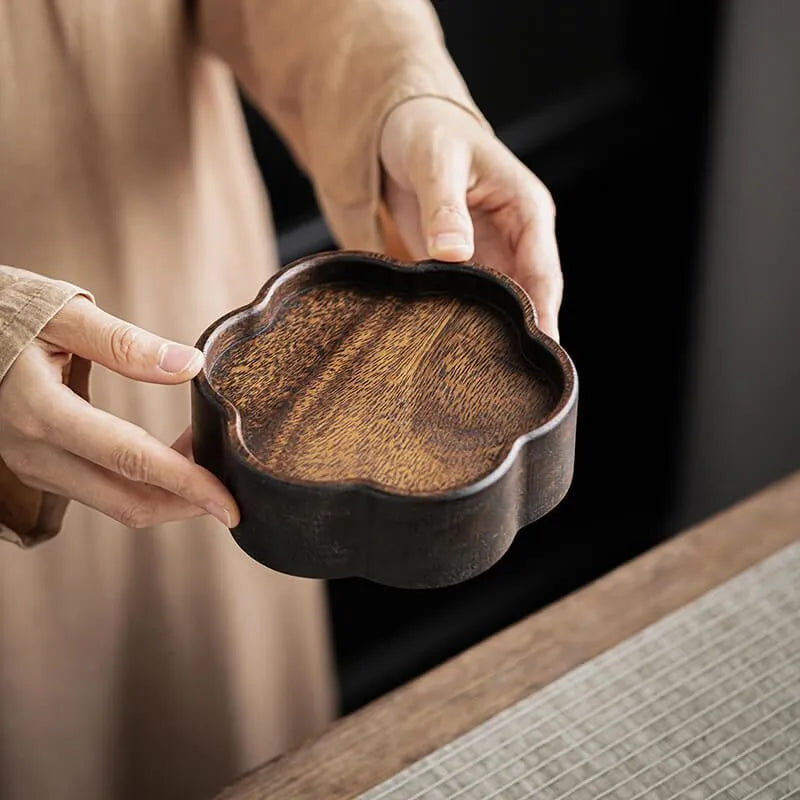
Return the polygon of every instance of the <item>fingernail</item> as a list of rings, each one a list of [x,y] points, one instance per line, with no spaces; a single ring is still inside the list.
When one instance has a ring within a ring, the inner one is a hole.
[[[461,250],[468,251],[472,248],[464,235],[460,233],[450,232],[452,233],[441,233],[432,238],[432,245],[435,251],[442,251]]]
[[[231,520],[231,516],[228,510],[223,506],[214,502],[209,502],[206,507],[206,511],[220,521],[225,527],[230,528],[232,527]]]
[[[165,372],[172,374],[177,374],[188,371],[196,367],[202,358],[202,353],[195,348],[183,345],[171,343],[166,343],[161,346],[159,353],[159,367]]]

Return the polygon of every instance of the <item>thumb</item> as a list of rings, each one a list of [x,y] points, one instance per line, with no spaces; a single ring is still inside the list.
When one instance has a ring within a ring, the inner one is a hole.
[[[185,382],[198,373],[203,363],[203,354],[195,348],[167,340],[104,312],[86,298],[78,297],[70,301],[47,325],[40,334],[40,339],[85,359],[93,361],[129,378],[152,383],[173,384]]]
[[[466,199],[470,178],[470,150],[464,143],[444,138],[438,141],[434,140],[426,147],[412,156],[408,172],[420,210],[420,221],[428,255],[432,258],[448,261],[470,260],[474,252],[474,231]]]

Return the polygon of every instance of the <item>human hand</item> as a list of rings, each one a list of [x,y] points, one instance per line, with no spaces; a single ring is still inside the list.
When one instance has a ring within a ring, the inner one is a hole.
[[[476,260],[500,271],[517,281],[530,295],[537,312],[539,328],[558,340],[558,313],[564,288],[555,235],[555,210],[549,191],[495,136],[466,111],[443,99],[424,97],[408,100],[392,110],[381,133],[380,152],[384,175],[384,201],[406,247],[414,258],[433,258],[446,261]]]
[[[233,497],[213,475],[189,459],[190,445],[185,432],[171,449],[139,427],[94,407],[62,383],[62,370],[73,354],[95,362],[134,380],[163,384],[179,384],[191,379],[202,367],[202,354],[194,348],[168,341],[103,312],[83,296],[72,299],[18,357],[0,384],[0,457],[25,485],[80,501],[133,528],[210,513],[230,528],[238,523],[239,513]]]

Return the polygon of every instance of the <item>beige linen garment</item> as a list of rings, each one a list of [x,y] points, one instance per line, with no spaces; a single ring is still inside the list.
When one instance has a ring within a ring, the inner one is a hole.
[[[0,267],[0,378],[50,317],[82,286],[106,310],[169,338],[190,343],[218,315],[251,299],[276,264],[268,208],[249,147],[230,68],[281,132],[311,176],[330,224],[343,245],[379,248],[377,136],[387,112],[406,98],[429,93],[475,109],[441,42],[440,31],[425,0],[210,0],[193,4],[179,0],[0,0],[0,262],[29,272]],[[132,532],[76,503],[71,505],[56,538],[28,549],[0,542],[0,798],[194,797],[207,795],[238,774],[319,730],[334,712],[331,665],[322,584],[276,574],[247,559],[221,527],[208,518]],[[92,378],[93,402],[171,442],[187,425],[189,414],[187,388],[135,384],[95,366]],[[66,503],[27,489],[0,468],[0,532],[5,539],[30,544],[57,532]]]

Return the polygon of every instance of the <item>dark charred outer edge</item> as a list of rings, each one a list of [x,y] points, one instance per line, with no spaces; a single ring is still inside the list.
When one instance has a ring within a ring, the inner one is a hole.
[[[496,272],[474,264],[452,264],[430,261],[407,265],[379,255],[350,251],[338,251],[300,259],[269,279],[253,302],[229,313],[208,327],[196,345],[207,354],[215,342],[223,349],[246,333],[247,322],[258,319],[261,327],[271,307],[280,308],[282,297],[297,290],[297,286],[326,282],[339,274],[352,279],[354,268],[363,270],[364,277],[380,286],[405,285],[440,287],[456,279],[462,283],[462,293],[496,305],[513,318],[525,348],[562,388],[556,408],[540,426],[516,439],[502,463],[478,481],[443,492],[424,494],[400,494],[363,482],[325,483],[281,480],[273,475],[248,451],[242,439],[236,409],[208,383],[205,369],[191,382],[194,459],[218,477],[230,490],[242,511],[242,521],[231,533],[239,546],[258,562],[281,572],[310,578],[363,577],[383,584],[411,588],[437,587],[458,583],[483,572],[499,560],[511,544],[518,530],[552,510],[567,493],[573,474],[578,383],[574,365],[564,350],[536,327],[535,312],[526,294],[512,281]],[[318,272],[327,270],[324,279],[315,280]]]

